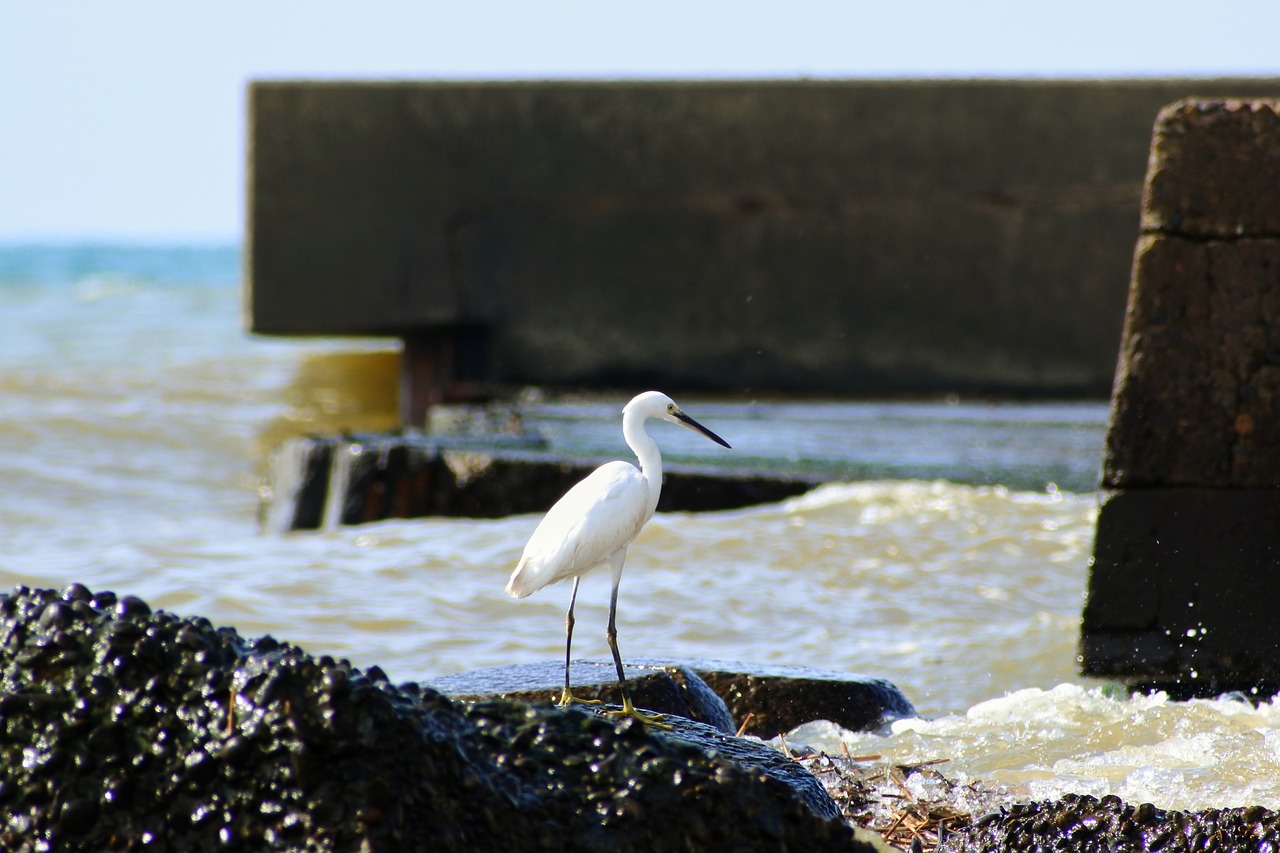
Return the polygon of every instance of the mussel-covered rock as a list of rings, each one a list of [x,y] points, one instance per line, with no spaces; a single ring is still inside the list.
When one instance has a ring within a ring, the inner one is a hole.
[[[1082,853],[1108,853],[1115,851],[1161,851],[1167,853],[1198,851],[1280,851],[1280,815],[1262,807],[1215,809],[1192,812],[1159,809],[1147,802],[1133,807],[1112,794],[1099,799],[1092,796],[1067,794],[1058,800],[1021,804],[977,818],[966,832],[953,835],[938,849],[952,853],[1013,850],[1034,853],[1053,851],[1078,851]]]
[[[504,701],[464,704],[417,685],[393,686],[376,666],[365,671],[266,637],[251,641],[199,617],[183,619],[136,599],[72,585],[60,592],[19,587],[0,599],[0,850],[388,850],[862,850],[845,824],[813,811],[779,779],[674,737],[656,735],[631,719],[618,724],[584,711],[563,711]]]

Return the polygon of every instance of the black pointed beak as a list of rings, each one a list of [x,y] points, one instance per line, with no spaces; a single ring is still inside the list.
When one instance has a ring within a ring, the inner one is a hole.
[[[676,418],[685,426],[700,433],[710,439],[726,448],[732,449],[730,445],[723,439],[681,411],[676,411],[671,414]]]

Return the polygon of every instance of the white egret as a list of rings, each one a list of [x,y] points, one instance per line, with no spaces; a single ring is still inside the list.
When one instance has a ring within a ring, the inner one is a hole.
[[[635,397],[623,408],[622,431],[626,442],[638,458],[639,467],[619,460],[602,465],[568,491],[548,512],[534,531],[506,587],[507,594],[520,599],[548,585],[570,578],[574,579],[566,621],[565,687],[557,704],[563,706],[576,702],[598,705],[597,701],[574,698],[569,687],[574,604],[582,575],[606,565],[612,572],[612,588],[606,637],[613,656],[623,700],[622,711],[612,712],[666,728],[659,715],[638,713],[631,700],[616,639],[617,596],[626,550],[656,510],[663,479],[662,460],[657,444],[644,429],[647,419],[662,419],[691,429],[727,448],[731,445],[687,415],[665,394],[651,390]]]

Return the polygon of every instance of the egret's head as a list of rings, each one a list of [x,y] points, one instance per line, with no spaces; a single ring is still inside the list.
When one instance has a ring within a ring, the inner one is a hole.
[[[643,419],[653,418],[665,420],[685,427],[701,434],[729,449],[729,444],[717,435],[684,413],[670,397],[658,391],[648,391],[633,398],[624,408],[624,416],[633,413]]]
[[[675,422],[674,413],[679,412],[679,408],[669,396],[657,391],[648,391],[634,397],[623,409],[624,415],[631,412],[644,418],[658,418]]]

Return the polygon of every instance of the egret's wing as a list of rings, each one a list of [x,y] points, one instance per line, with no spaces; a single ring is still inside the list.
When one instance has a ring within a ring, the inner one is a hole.
[[[516,597],[523,597],[547,585],[585,572],[605,562],[614,552],[630,543],[643,527],[648,501],[647,484],[641,472],[633,465],[623,462],[614,462],[602,466],[572,488],[550,509],[533,533],[507,586],[507,592]]]

